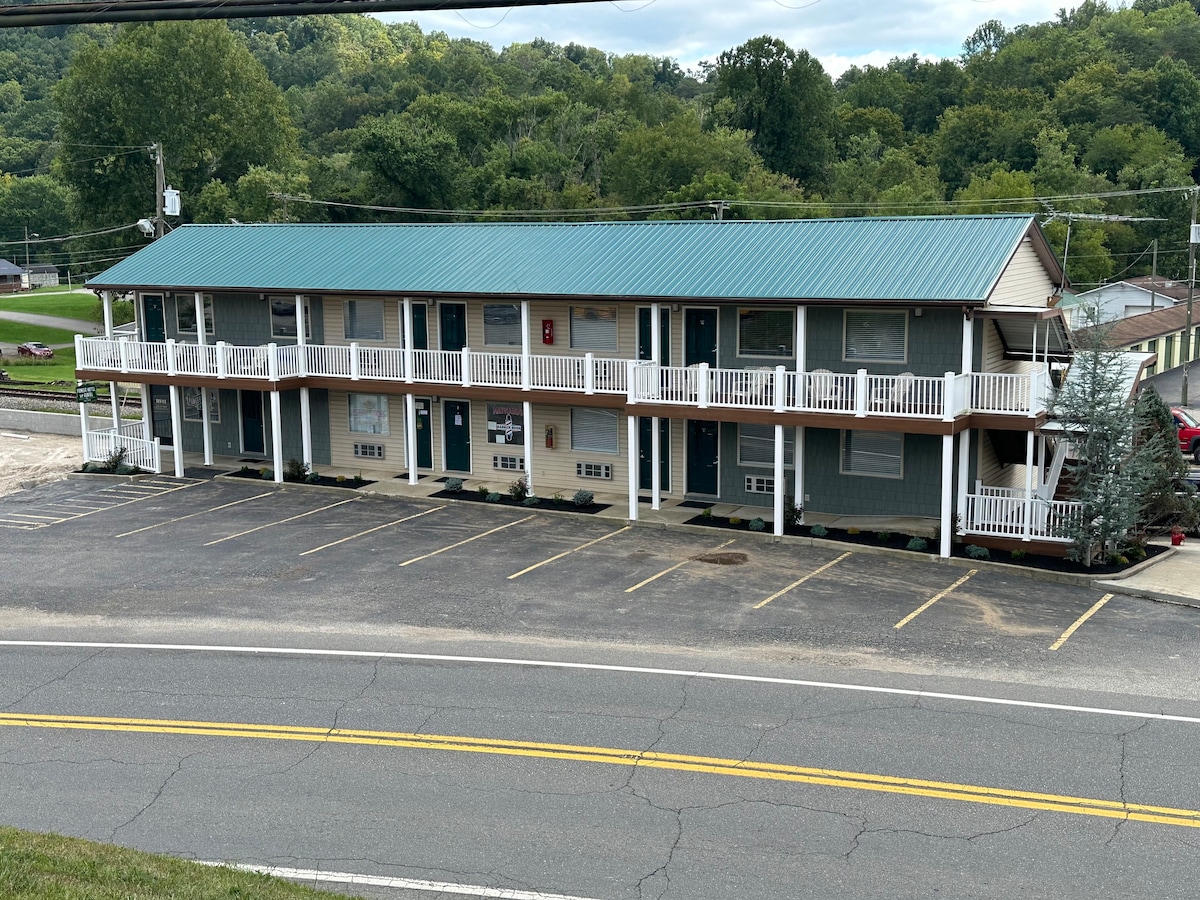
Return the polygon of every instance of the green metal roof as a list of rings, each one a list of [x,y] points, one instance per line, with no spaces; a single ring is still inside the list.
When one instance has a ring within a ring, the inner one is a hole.
[[[713,222],[405,224],[330,225],[326,224],[186,225],[177,229],[87,282],[94,289],[164,288],[312,293],[359,292],[398,295],[487,295],[689,299],[921,301],[984,302],[1018,245],[1031,230],[1045,244],[1031,215],[999,215]]]

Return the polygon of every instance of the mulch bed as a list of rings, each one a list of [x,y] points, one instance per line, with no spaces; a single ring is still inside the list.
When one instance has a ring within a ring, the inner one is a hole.
[[[1015,558],[1008,551],[992,550],[986,560],[1011,565],[1066,573],[1102,576],[1120,572],[1137,563],[1122,566],[1094,565],[1090,567],[1062,558],[1031,554]],[[898,533],[884,533],[866,530],[853,533],[843,529],[827,528],[821,539],[850,544],[875,546],[909,551],[908,545],[914,536]],[[745,519],[733,524],[727,517],[697,515],[684,524],[748,532],[750,520]],[[812,538],[812,526],[786,526],[785,534]],[[912,552],[926,555],[938,552],[935,539],[925,537],[926,547]],[[951,554],[957,558],[972,559],[966,552],[967,543],[954,543]],[[1146,545],[1147,558],[1152,558],[1169,548],[1157,545]],[[769,534],[773,527],[768,521],[764,531]]]
[[[484,503],[489,503],[496,506],[505,506],[520,509],[530,509],[555,510],[586,514],[594,514],[610,508],[610,505],[593,503],[585,506],[578,506],[568,497],[562,502],[556,502],[550,498],[539,498],[539,504],[532,506],[527,506],[508,495],[502,493],[498,501],[489,501],[477,491],[464,489],[456,492],[442,490],[429,495],[435,498]]]
[[[285,483],[310,484],[327,487],[335,487],[349,489],[355,489],[367,486],[375,483],[375,481],[366,479],[357,480],[352,478],[347,478],[342,482],[333,477],[327,476],[320,476],[312,481],[294,482],[285,480]],[[274,484],[273,479],[264,479],[258,469],[244,469],[235,471],[225,472],[229,476],[262,481],[269,480]]]

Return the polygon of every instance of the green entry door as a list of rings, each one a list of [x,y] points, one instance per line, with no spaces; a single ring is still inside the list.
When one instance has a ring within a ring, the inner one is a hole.
[[[431,401],[427,398],[415,398],[416,428],[417,465],[419,469],[429,469],[433,468],[432,455],[432,428]]]
[[[711,496],[718,496],[718,473],[719,423],[707,421],[689,420],[687,426],[687,493]]]
[[[648,307],[640,307],[638,311],[638,360],[650,360],[652,356],[652,322],[651,318],[652,308]],[[660,307],[660,357],[661,365],[670,365],[670,312],[669,307]]]
[[[446,399],[443,403],[444,411],[444,432],[445,466],[446,471],[471,472],[470,423],[470,404],[466,401]]]
[[[466,316],[466,305],[455,303],[443,303],[439,305],[440,349],[444,351],[457,351],[463,349],[467,341]]]
[[[413,331],[413,350],[428,350],[428,340],[427,306],[423,303],[412,303]]]
[[[639,420],[639,489],[649,491],[653,489],[652,480],[652,418],[642,416]],[[659,418],[660,444],[660,483],[662,491],[670,491],[670,419]]]
[[[163,298],[161,295],[143,295],[143,325],[145,334],[144,339],[149,342],[164,342],[166,338]]]
[[[684,366],[689,366],[706,362],[711,368],[717,365],[717,310],[713,308],[692,308],[685,311],[685,332],[684,336],[685,350]]]

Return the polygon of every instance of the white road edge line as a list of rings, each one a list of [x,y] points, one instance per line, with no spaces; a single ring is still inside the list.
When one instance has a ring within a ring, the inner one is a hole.
[[[65,641],[0,640],[0,647],[27,647],[202,652],[383,659],[519,666],[681,677],[722,681],[732,681],[913,697],[919,699],[936,699],[1025,708],[1082,713],[1193,724],[1200,724],[1200,717],[1090,707],[909,689],[715,672],[572,662],[378,651],[212,645]]]
[[[293,880],[375,886],[447,894],[465,895],[503,900],[590,900],[584,897],[515,889],[491,888],[483,886],[429,881],[407,878],[364,875],[360,874],[331,872],[283,867],[203,861],[198,861],[200,864],[268,875]]]

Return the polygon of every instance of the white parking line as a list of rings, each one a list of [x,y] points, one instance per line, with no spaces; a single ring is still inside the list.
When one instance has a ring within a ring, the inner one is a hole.
[[[296,515],[277,521],[268,523],[212,541],[203,544],[203,546],[210,546],[271,527],[289,522],[348,503],[354,502],[360,498],[354,497]]]
[[[303,552],[298,555],[306,556],[366,535],[385,528],[427,515],[445,508],[444,506],[431,509],[380,525]]]

